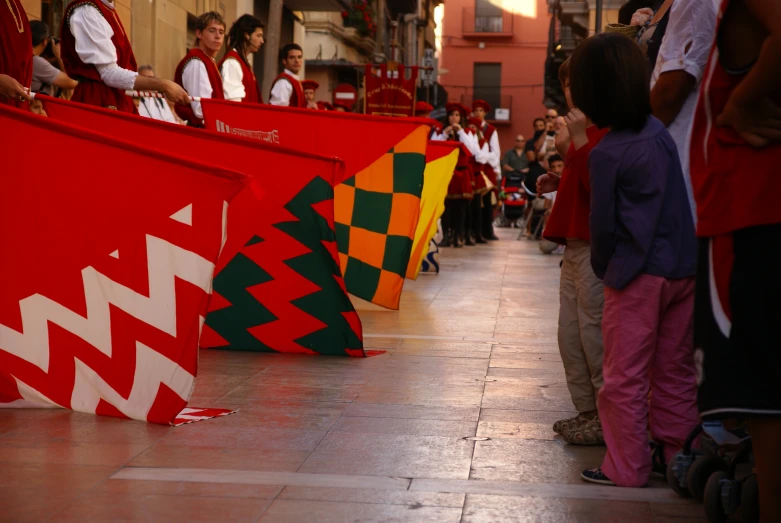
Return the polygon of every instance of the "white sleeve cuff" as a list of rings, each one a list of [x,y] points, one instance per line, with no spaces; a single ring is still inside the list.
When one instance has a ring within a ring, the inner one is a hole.
[[[96,64],[95,66],[99,73],[102,81],[108,86],[113,88],[125,90],[132,90],[138,73],[136,72],[121,68],[115,63],[109,64]]]

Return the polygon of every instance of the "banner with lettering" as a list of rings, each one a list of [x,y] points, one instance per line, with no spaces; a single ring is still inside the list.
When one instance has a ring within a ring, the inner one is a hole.
[[[406,69],[400,63],[395,70],[390,70],[387,63],[376,67],[369,64],[365,68],[365,85],[364,110],[365,114],[388,116],[399,116],[406,117],[414,115],[414,109],[416,101],[416,87],[418,72],[418,67],[414,66],[410,68],[409,78],[406,77]]]

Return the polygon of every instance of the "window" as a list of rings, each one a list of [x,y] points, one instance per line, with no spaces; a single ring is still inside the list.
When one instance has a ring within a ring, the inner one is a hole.
[[[475,26],[474,31],[477,33],[499,33],[503,32],[503,15],[502,0],[475,0]]]
[[[494,117],[495,109],[501,106],[501,63],[474,63],[474,78],[473,82],[474,88],[473,100],[481,99],[486,101],[492,108],[491,112],[487,115],[487,119],[492,120]]]

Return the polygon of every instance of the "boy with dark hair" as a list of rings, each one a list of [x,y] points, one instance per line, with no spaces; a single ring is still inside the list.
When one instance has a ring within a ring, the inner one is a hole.
[[[542,237],[565,247],[560,284],[560,304],[558,328],[558,344],[565,370],[567,383],[573,404],[579,413],[577,417],[557,421],[552,429],[570,443],[596,445],[604,443],[597,407],[597,396],[603,383],[602,370],[603,341],[602,336],[603,287],[591,266],[590,235],[588,225],[590,205],[588,158],[592,150],[607,132],[597,128],[575,107],[570,94],[569,59],[560,66],[559,75],[570,112],[566,117],[569,143],[562,173],[548,172],[539,178],[536,187],[538,194],[557,192],[557,204],[553,206]]]
[[[188,52],[176,67],[175,76],[176,83],[182,86],[190,96],[206,98],[224,99],[224,94],[221,75],[215,60],[222,46],[226,29],[225,21],[219,13],[212,11],[199,15],[195,24],[196,46]],[[190,126],[203,127],[203,114],[200,102],[192,101],[188,105],[176,106],[176,111],[180,118],[187,121]]]
[[[269,103],[273,105],[317,109],[317,104],[313,101],[307,101],[304,94],[303,89],[299,75],[303,65],[303,54],[302,49],[298,44],[290,43],[281,48],[279,58],[285,70],[276,77],[271,88]]]

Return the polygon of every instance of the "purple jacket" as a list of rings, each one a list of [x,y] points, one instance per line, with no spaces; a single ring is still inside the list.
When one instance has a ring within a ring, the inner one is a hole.
[[[694,225],[676,145],[662,123],[652,115],[640,133],[625,130],[609,132],[593,150],[589,158],[591,193],[590,231],[591,235],[591,262],[596,275],[610,288],[623,289],[642,273],[672,279],[691,277],[696,273],[697,249]]]

